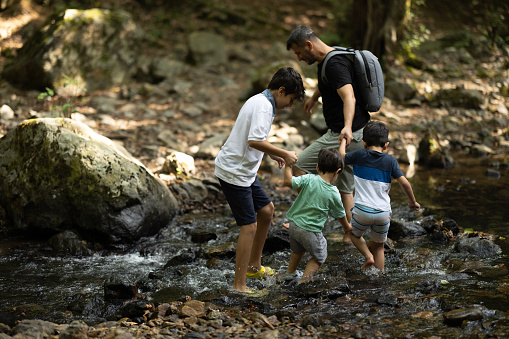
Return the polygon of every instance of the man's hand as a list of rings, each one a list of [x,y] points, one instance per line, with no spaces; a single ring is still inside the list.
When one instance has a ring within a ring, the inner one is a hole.
[[[316,104],[317,100],[313,96],[311,97],[305,101],[304,105],[304,109],[306,113],[311,114],[312,114],[312,109],[315,104]]]
[[[283,167],[285,164],[285,159],[284,159],[280,157],[275,155],[270,155],[269,153],[269,157],[274,160],[278,162],[279,169],[283,168]]]
[[[348,146],[353,138],[353,133],[351,128],[345,126],[342,130],[338,138],[338,143],[341,144],[342,139],[345,139],[346,141],[346,146]]]

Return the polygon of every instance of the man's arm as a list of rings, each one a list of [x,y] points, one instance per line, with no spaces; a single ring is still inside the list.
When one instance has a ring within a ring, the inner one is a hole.
[[[318,88],[317,87],[315,91],[313,94],[304,104],[304,109],[306,113],[311,114],[312,114],[312,109],[313,107],[316,103],[321,95],[321,94]]]
[[[292,165],[297,162],[298,158],[296,152],[292,151],[288,151],[275,146],[266,140],[262,141],[258,141],[250,140],[248,142],[249,146],[267,154],[279,157],[284,159],[286,165]]]
[[[339,143],[343,138],[346,138],[346,145],[348,146],[353,138],[352,126],[355,112],[355,107],[356,101],[352,84],[348,84],[343,86],[339,89],[337,91],[343,102],[344,126],[338,139]]]

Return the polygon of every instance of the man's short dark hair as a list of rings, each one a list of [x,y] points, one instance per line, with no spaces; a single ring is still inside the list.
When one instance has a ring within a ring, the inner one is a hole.
[[[279,89],[281,87],[285,87],[285,95],[289,95],[294,94],[294,100],[303,101],[304,97],[305,91],[301,75],[297,71],[291,67],[283,67],[278,70],[274,75],[271,80],[268,86],[268,89],[271,90]]]
[[[318,38],[314,31],[308,27],[304,25],[300,25],[295,28],[290,35],[286,43],[287,49],[288,50],[290,50],[293,44],[298,45],[296,46],[304,47],[307,40],[312,40],[312,41]]]
[[[318,168],[320,172],[327,173],[334,173],[339,169],[343,170],[344,166],[343,158],[337,149],[324,148],[319,151],[318,156]]]
[[[384,147],[388,140],[389,130],[386,124],[380,121],[371,121],[364,127],[363,134],[363,141],[366,142],[367,146],[377,146]]]

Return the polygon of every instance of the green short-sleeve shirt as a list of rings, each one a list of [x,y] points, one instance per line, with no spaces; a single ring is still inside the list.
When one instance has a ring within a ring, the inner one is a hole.
[[[323,180],[319,175],[311,174],[307,174],[299,177],[292,177],[292,187],[295,189],[301,188],[302,189],[294,203],[289,210],[287,214],[288,219],[294,222],[297,226],[312,232],[321,232],[328,217],[331,212],[334,218],[341,218],[345,216],[345,211],[342,203],[340,194],[337,188]]]

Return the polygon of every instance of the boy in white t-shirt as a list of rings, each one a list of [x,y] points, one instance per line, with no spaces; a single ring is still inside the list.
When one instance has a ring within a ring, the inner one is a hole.
[[[304,89],[302,79],[299,73],[290,67],[285,67],[278,70],[272,78],[266,90],[248,99],[241,109],[229,137],[222,147],[215,160],[215,171],[237,224],[240,228],[236,252],[235,276],[232,290],[243,292],[249,291],[246,285],[246,278],[253,278],[260,279],[275,273],[272,269],[261,265],[261,255],[266,238],[273,216],[274,206],[257,177],[257,173],[265,152],[278,163],[281,169],[284,164],[291,165],[297,161],[296,152],[284,150],[273,145],[267,141],[271,126],[276,114],[276,110],[291,106],[294,100],[304,101]]]

